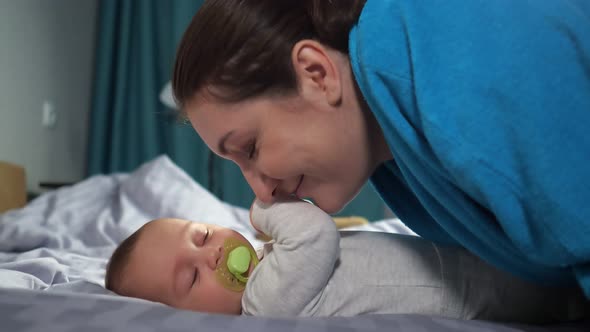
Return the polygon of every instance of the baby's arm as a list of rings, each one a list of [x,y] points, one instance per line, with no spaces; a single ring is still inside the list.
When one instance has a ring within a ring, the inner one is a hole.
[[[265,257],[254,271],[248,283],[242,300],[243,312],[250,315],[280,316],[311,315],[321,297],[322,291],[326,286],[339,255],[339,233],[331,217],[314,205],[300,200],[293,200],[266,205],[256,199],[251,210],[251,219],[253,227],[275,239],[271,252]]]

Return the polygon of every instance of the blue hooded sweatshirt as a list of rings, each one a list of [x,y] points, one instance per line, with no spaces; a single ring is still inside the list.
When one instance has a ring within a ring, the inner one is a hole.
[[[352,69],[362,94],[381,127],[394,158],[379,167],[370,179],[384,200],[403,222],[420,235],[435,242],[461,245],[498,267],[534,281],[550,284],[579,284],[590,297],[590,0],[368,0],[356,26],[351,30],[349,46]]]

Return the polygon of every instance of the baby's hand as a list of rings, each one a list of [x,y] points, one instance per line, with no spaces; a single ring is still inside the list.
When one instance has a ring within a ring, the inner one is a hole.
[[[263,214],[266,215],[265,218],[269,217],[265,210],[275,203],[267,204],[263,202],[256,198],[253,202],[250,208],[249,214],[251,226],[257,231],[256,238],[263,241],[269,241],[273,239],[273,238],[264,232],[258,227],[258,223],[263,222],[260,218],[263,218]],[[294,201],[292,202],[302,201],[306,201],[294,197],[290,197],[276,203]],[[308,200],[307,202],[311,204]]]

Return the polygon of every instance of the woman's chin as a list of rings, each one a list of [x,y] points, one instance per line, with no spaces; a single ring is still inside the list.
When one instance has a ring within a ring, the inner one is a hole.
[[[314,204],[328,214],[335,214],[339,212],[344,208],[345,204],[339,203],[335,201],[330,201],[326,202],[322,201],[315,201]]]

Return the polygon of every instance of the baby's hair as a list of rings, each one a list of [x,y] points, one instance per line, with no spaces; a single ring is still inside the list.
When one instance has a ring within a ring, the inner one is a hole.
[[[107,265],[105,280],[105,288],[116,293],[121,294],[122,290],[120,285],[131,255],[136,245],[143,227],[121,242],[113,253]]]
[[[222,101],[234,102],[267,94],[279,94],[284,95],[297,92],[297,79],[291,61],[291,52],[294,45],[302,39],[313,39],[332,49],[347,54],[349,33],[359,17],[366,0],[206,0],[193,18],[183,36],[177,51],[172,81],[174,97],[180,109],[184,109],[186,103],[199,91],[204,88],[212,96]]]

